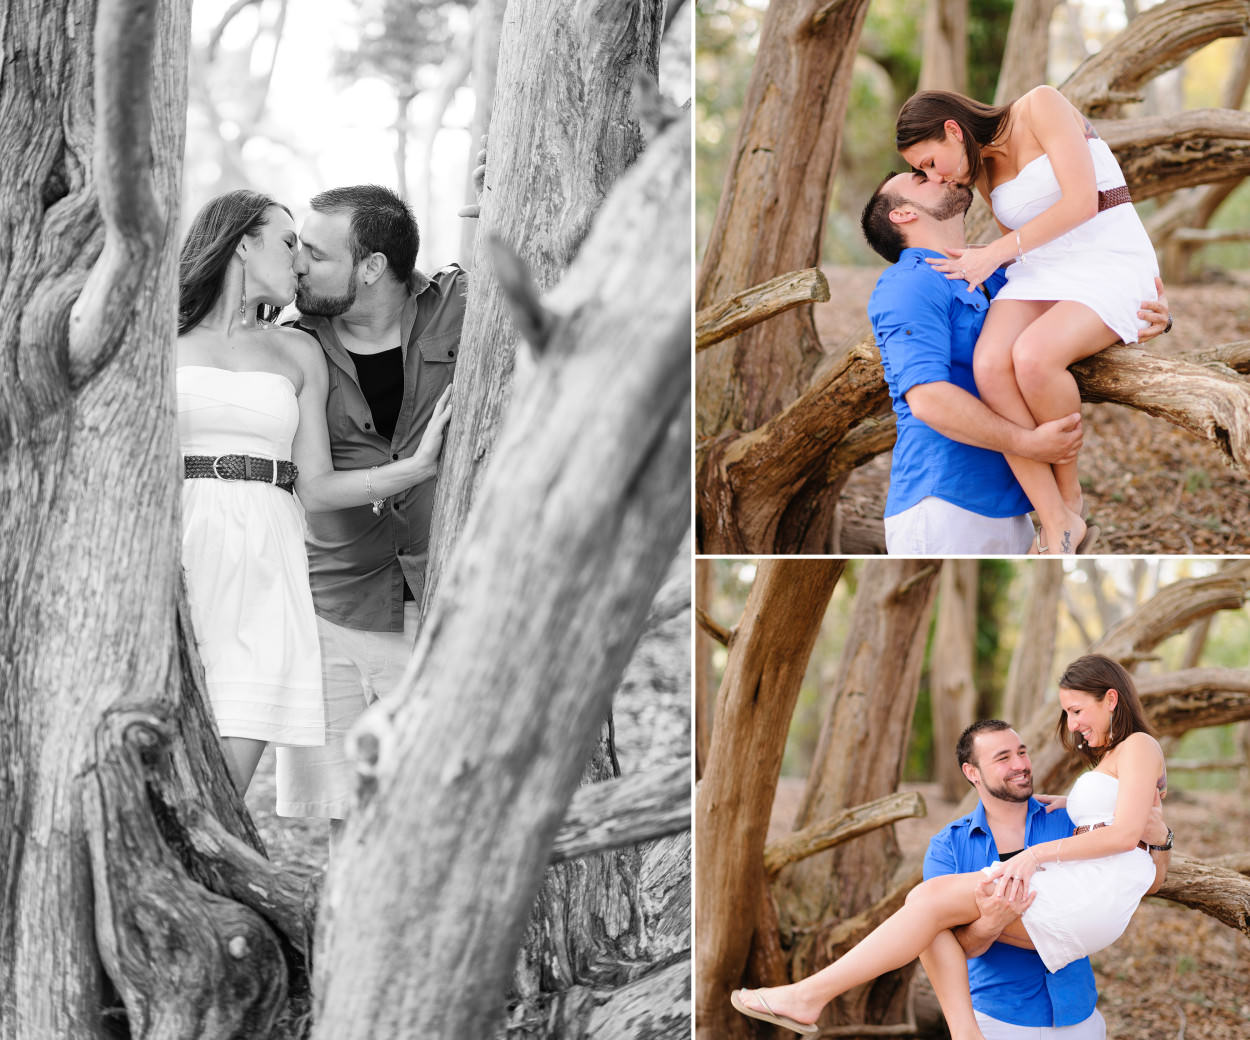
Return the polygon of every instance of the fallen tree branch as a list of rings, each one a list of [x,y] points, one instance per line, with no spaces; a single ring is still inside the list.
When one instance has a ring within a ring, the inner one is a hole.
[[[1250,879],[1237,871],[1175,853],[1171,856],[1166,879],[1155,895],[1197,909],[1250,936]]]
[[[1223,365],[1243,375],[1250,375],[1250,340],[1241,340],[1186,356],[1186,359],[1194,363]]]
[[[786,866],[878,828],[906,818],[925,816],[927,811],[923,797],[917,792],[898,792],[842,812],[834,816],[799,830],[767,845],[764,852],[764,870],[769,877],[773,876]]]
[[[554,863],[674,834],[690,828],[691,794],[689,761],[682,761],[669,766],[621,779],[585,785],[576,791],[552,846],[550,862]]]
[[[737,293],[722,301],[700,310],[696,315],[696,351],[702,351],[782,312],[806,303],[827,301],[831,298],[827,280],[819,268],[810,268],[780,275],[763,283]]]
[[[1240,377],[1209,367],[1152,354],[1138,347],[1113,346],[1072,366],[1084,401],[1121,403],[1167,421],[1214,444],[1227,460],[1250,474],[1250,384]]]
[[[1171,235],[1175,240],[1188,243],[1205,244],[1224,242],[1231,242],[1250,241],[1250,229],[1190,228],[1179,228]]]
[[[1250,175],[1250,113],[1220,109],[1188,110],[1171,115],[1095,122],[1096,127],[1117,158],[1136,202],[1183,188]]]

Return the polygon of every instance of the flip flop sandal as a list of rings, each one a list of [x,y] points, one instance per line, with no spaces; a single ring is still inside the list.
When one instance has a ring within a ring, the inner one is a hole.
[[[747,991],[734,990],[731,994],[731,1003],[734,1008],[746,1016],[782,1027],[804,1035],[811,1035],[819,1032],[819,1027],[814,1024],[805,1024],[791,1018],[768,1011],[761,1011],[748,1007],[742,1000],[740,993]],[[768,1004],[759,992],[755,991],[757,999],[768,1009]]]
[[[1089,524],[1087,528],[1085,535],[1078,544],[1075,550],[1076,554],[1092,554],[1093,547],[1097,542],[1100,532],[1099,526],[1095,524]]]

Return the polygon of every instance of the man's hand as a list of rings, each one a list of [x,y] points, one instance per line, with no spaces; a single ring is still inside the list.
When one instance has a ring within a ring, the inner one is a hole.
[[[436,404],[413,457],[426,465],[436,467],[442,448],[445,434],[451,415],[451,403],[452,387],[449,385],[440,397]]]
[[[1045,810],[1048,814],[1059,809],[1066,809],[1067,800],[1067,796],[1058,796],[1035,793],[1033,797],[1044,806]]]
[[[1025,434],[1023,456],[1037,461],[1052,464],[1076,461],[1082,442],[1083,432],[1080,413],[1076,412],[1062,418],[1043,423]]]
[[[1163,818],[1161,806],[1156,795],[1156,802],[1149,811],[1146,826],[1141,837],[1148,845],[1163,845],[1166,841],[1168,828]]]
[[[1155,283],[1158,299],[1154,301],[1143,301],[1138,314],[1139,319],[1150,323],[1149,327],[1140,331],[1138,341],[1144,342],[1170,330],[1172,320],[1168,306],[1163,284],[1160,278],[1156,276]]]
[[[999,883],[994,880],[987,880],[977,886],[975,896],[980,914],[980,919],[986,932],[992,930],[995,937],[1023,914],[1033,902],[1037,893],[1025,890],[1023,896],[1018,894],[1008,897],[1005,893],[1007,883]]]
[[[477,155],[477,164],[472,173],[472,180],[476,197],[478,201],[474,204],[463,207],[456,212],[458,216],[466,218],[478,218],[480,214],[480,200],[485,187],[486,161],[486,149],[487,135],[483,135],[481,139],[481,148]]]

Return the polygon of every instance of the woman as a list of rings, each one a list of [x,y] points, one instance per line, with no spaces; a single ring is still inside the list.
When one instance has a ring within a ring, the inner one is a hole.
[[[328,377],[321,346],[304,332],[270,325],[260,315],[274,315],[295,297],[297,237],[290,211],[263,194],[236,190],[210,201],[194,219],[181,252],[177,360],[178,427],[184,461],[182,554],[193,621],[211,700],[232,780],[244,792],[266,743],[307,746],[324,744],[321,667],[304,540],[303,512],[369,505],[433,476],[449,413],[449,391],[441,399],[414,456],[365,471],[333,471],[324,416]]]
[[[1125,179],[1112,153],[1083,115],[1053,88],[1041,85],[1008,105],[992,108],[952,92],[928,91],[912,96],[899,113],[895,141],[904,160],[931,179],[973,185],[991,206],[1003,235],[983,247],[950,251],[951,258],[928,261],[950,279],[966,280],[971,292],[996,269],[1008,263],[1007,282],[993,301],[974,354],[974,373],[980,395],[994,411],[1025,428],[1080,411],[1080,394],[1067,366],[1118,341],[1137,342],[1139,301],[1154,299],[1158,266],[1150,240],[1130,201]],[[1036,551],[1086,552],[1092,547],[1098,529],[1087,528],[1076,461],[1051,466],[1016,456],[1006,457],[1041,520]]]
[[[925,951],[939,969],[931,973],[954,1040],[981,1039],[973,1012],[960,947],[948,930],[978,919],[976,891],[988,875],[1004,887],[1004,895],[1033,893],[1030,906],[999,940],[1036,949],[1050,972],[1109,945],[1122,933],[1142,896],[1155,885],[1156,871],[1147,848],[1140,841],[1151,809],[1165,785],[1164,757],[1157,741],[1151,736],[1130,677],[1115,661],[1091,654],[1072,663],[1061,678],[1058,732],[1063,744],[1095,767],[1076,780],[1067,799],[1067,811],[1077,825],[1074,836],[1030,846],[1007,862],[995,864],[981,872],[935,877],[913,889],[904,906],[848,953],[824,969],[792,985],[754,991],[736,990],[730,998],[740,1012],[803,1033],[816,1033],[815,1021],[824,1005],[840,993],[904,965]]]

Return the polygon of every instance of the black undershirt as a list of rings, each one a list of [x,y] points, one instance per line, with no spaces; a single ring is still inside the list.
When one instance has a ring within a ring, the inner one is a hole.
[[[402,404],[404,388],[404,374],[402,349],[398,346],[376,354],[360,354],[348,351],[354,363],[360,387],[370,409],[376,431],[389,441],[393,440],[395,428]],[[403,600],[407,602],[416,599],[404,579]]]
[[[1005,853],[999,853],[998,856],[999,861],[1006,861],[1014,857],[1024,851],[1022,848],[1014,851]]]

